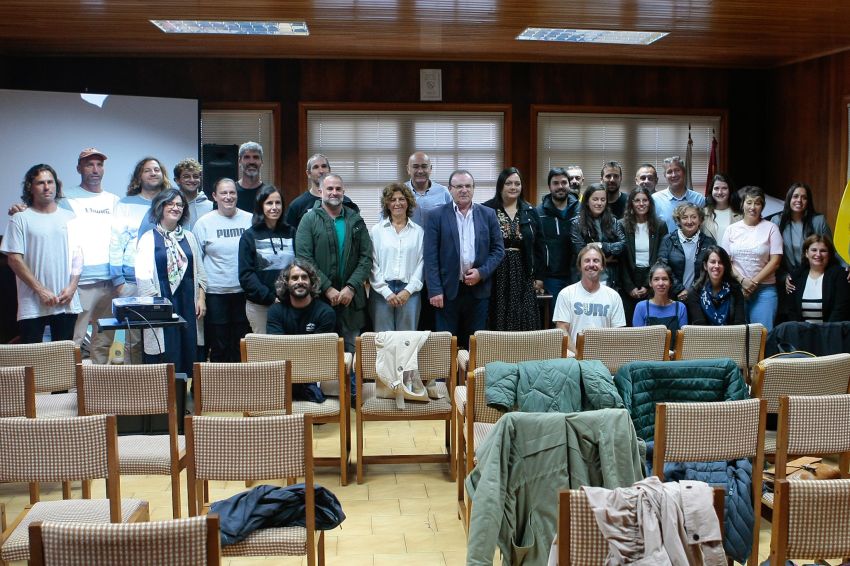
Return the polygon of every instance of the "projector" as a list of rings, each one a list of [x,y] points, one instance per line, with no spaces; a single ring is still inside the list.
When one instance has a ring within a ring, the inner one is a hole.
[[[120,322],[128,321],[133,322],[139,322],[168,321],[172,320],[173,312],[173,306],[169,299],[158,297],[125,297],[112,299],[112,308],[113,316]]]

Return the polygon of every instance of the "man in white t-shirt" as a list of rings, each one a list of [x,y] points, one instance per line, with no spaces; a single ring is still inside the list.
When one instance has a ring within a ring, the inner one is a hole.
[[[600,283],[600,275],[605,271],[605,258],[598,244],[588,244],[578,253],[577,266],[581,274],[580,281],[563,289],[558,295],[553,316],[556,326],[570,335],[570,348],[574,350],[577,335],[587,328],[601,328],[622,327],[626,325],[622,300],[616,291]]]
[[[50,326],[52,341],[68,340],[73,337],[75,320],[81,310],[77,290],[83,258],[78,248],[69,242],[69,224],[74,218],[73,213],[57,207],[57,198],[62,198],[61,185],[54,169],[47,164],[38,164],[29,169],[24,180],[22,197],[26,208],[10,219],[0,250],[6,254],[9,266],[16,275],[18,307],[17,316],[21,343],[41,343],[45,327]]]
[[[112,299],[116,296],[110,275],[109,264],[109,243],[114,209],[120,197],[103,189],[104,163],[108,156],[94,147],[82,150],[78,158],[77,171],[81,176],[80,185],[66,190],[64,198],[59,201],[59,206],[74,213],[78,220],[74,226],[80,230],[79,241],[83,251],[84,262],[78,289],[82,310],[76,322],[73,339],[78,346],[82,344],[90,323],[92,327],[90,358],[94,364],[106,364],[109,358],[109,350],[114,338],[114,332],[100,332],[97,323],[98,319],[112,317]]]

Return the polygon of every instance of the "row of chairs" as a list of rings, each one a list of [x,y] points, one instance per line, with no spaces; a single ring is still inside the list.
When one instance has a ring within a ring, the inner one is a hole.
[[[779,396],[778,437],[776,447],[776,492],[754,498],[754,536],[749,565],[758,564],[759,530],[762,504],[772,506],[771,564],[784,564],[787,558],[829,558],[850,556],[850,431],[850,394],[817,396]],[[695,403],[659,403],[656,407],[655,449],[653,455],[653,471],[663,480],[664,462],[695,462],[750,458],[753,462],[753,492],[760,495],[764,460],[764,425],[768,404],[763,398],[742,401]],[[560,493],[559,564],[604,564],[608,548],[582,490],[571,490]],[[785,465],[789,458],[803,456],[838,456],[841,479],[836,480],[790,481],[785,480]],[[831,415],[813,423],[812,415]]]
[[[38,482],[83,480],[83,500],[40,501],[39,489],[30,490],[31,502],[11,524],[6,524],[5,504],[0,503],[0,563],[30,559],[29,533],[32,523],[44,521],[98,524],[148,522],[148,502],[135,499],[122,499],[120,487],[122,457],[115,414],[51,419],[0,418],[0,450],[5,456],[0,462],[0,482],[26,482],[33,486]],[[189,516],[205,515],[209,508],[207,482],[212,481],[244,480],[248,481],[285,479],[289,484],[302,477],[307,486],[313,486],[312,443],[312,420],[301,414],[253,418],[186,416],[185,453]],[[306,555],[309,566],[324,563],[324,535],[316,529],[314,489],[305,489],[306,527],[285,527],[256,531],[240,542],[222,549],[225,556]],[[91,499],[90,481],[105,478],[107,499]],[[126,538],[129,548],[140,543]],[[169,365],[167,369],[173,380],[173,368]],[[90,394],[92,389],[86,386],[85,393]],[[142,563],[166,563],[157,560]],[[81,558],[80,564],[91,563]]]

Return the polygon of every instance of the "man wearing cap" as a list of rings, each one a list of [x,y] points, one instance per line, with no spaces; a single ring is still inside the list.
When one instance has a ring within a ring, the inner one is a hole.
[[[78,287],[78,292],[82,310],[77,319],[74,331],[74,341],[79,346],[86,336],[88,325],[92,325],[90,358],[94,364],[108,363],[109,351],[115,332],[98,332],[97,319],[111,317],[111,302],[114,295],[109,268],[109,244],[114,208],[120,197],[103,189],[102,184],[106,155],[95,147],[82,150],[78,158],[77,171],[81,177],[80,185],[66,190],[65,197],[58,202],[59,206],[73,212],[78,220],[74,224],[83,254],[84,261]]]

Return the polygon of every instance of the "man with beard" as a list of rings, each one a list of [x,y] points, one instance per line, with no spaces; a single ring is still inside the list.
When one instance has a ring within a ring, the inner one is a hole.
[[[570,348],[574,350],[578,334],[589,328],[603,328],[622,327],[626,325],[622,301],[618,293],[614,290],[600,283],[600,274],[605,270],[605,258],[599,244],[588,244],[578,254],[577,266],[581,274],[580,281],[563,289],[558,295],[552,321],[561,329],[570,336]]]
[[[320,290],[326,301],[335,309],[337,331],[344,339],[346,351],[354,352],[355,340],[365,323],[366,295],[364,286],[371,272],[372,260],[372,243],[365,223],[357,212],[343,206],[344,184],[340,176],[332,174],[324,177],[321,184],[321,201],[305,214],[296,233],[295,242],[296,257],[305,259],[315,265],[320,281]]]
[[[292,201],[287,210],[285,222],[297,230],[301,220],[305,213],[314,207],[317,202],[321,200],[321,183],[324,178],[331,173],[331,167],[325,155],[318,153],[310,157],[307,162],[306,171],[308,182],[307,190]],[[359,213],[359,207],[348,197],[344,196],[343,205]]]
[[[189,209],[188,221],[185,227],[191,230],[199,218],[213,209],[213,204],[201,189],[202,175],[202,165],[193,158],[185,158],[176,164],[173,170],[173,179],[188,203]]]
[[[571,165],[566,168],[566,173],[569,186],[568,190],[573,197],[578,200],[583,190],[583,183],[584,179],[583,175],[583,171],[578,165]]]
[[[279,301],[270,307],[268,314],[267,334],[292,335],[317,334],[335,332],[336,316],[332,308],[326,302],[315,300],[320,294],[320,279],[315,267],[309,262],[301,258],[297,258],[282,270],[276,282],[275,288]]]
[[[263,162],[263,148],[258,142],[248,141],[240,146],[238,153],[240,176],[237,182],[237,208],[253,213],[257,194],[265,186],[261,178],[261,170]]]
[[[603,167],[601,173],[601,182],[605,186],[608,206],[614,216],[619,220],[623,217],[626,207],[628,198],[626,194],[620,191],[622,176],[622,167],[615,161],[609,161]]]
[[[570,240],[570,225],[576,213],[578,202],[577,198],[570,192],[568,170],[558,167],[550,170],[547,178],[550,194],[544,196],[542,202],[537,208],[542,228],[542,239],[546,251],[545,260],[541,274],[546,292],[554,297],[571,281],[571,270],[572,258]]]
[[[699,208],[703,208],[705,204],[704,196],[686,187],[686,169],[684,164],[677,155],[664,159],[665,177],[668,183],[668,188],[652,195],[655,204],[656,216],[667,223],[669,233],[673,234],[678,228],[673,217],[673,211],[680,205],[687,202]]]
[[[643,163],[638,167],[635,177],[635,186],[645,188],[651,195],[655,192],[658,181],[657,169],[651,163]]]

